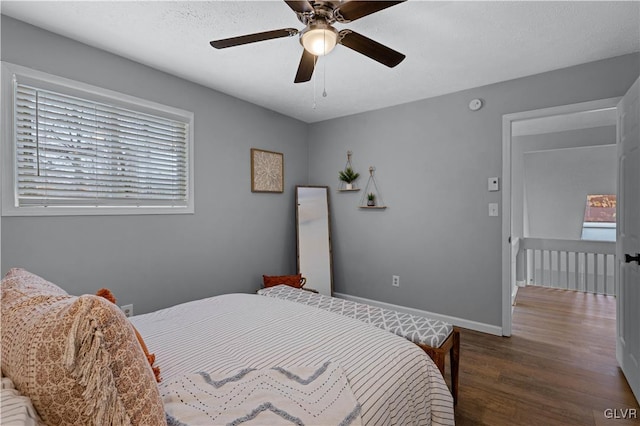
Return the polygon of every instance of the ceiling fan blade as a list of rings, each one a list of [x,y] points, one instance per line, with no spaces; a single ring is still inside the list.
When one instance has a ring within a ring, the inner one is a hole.
[[[366,56],[383,64],[389,67],[394,67],[405,59],[405,55],[353,31],[346,29],[339,32],[339,43]]]
[[[311,2],[305,0],[301,1],[291,1],[285,0],[285,2],[291,9],[297,13],[314,13],[314,9],[312,3],[309,3]]]
[[[334,11],[334,15],[337,21],[343,23],[347,23],[379,11],[406,1],[407,0],[391,1],[358,1],[356,0],[347,2],[337,7]]]
[[[317,58],[316,56],[310,53],[305,49],[303,49],[303,53],[300,62],[294,82],[295,83],[306,82],[310,80],[313,74]]]
[[[257,42],[273,39],[293,36],[298,34],[298,30],[293,28],[282,29],[269,31],[251,34],[213,41],[210,42],[211,46],[217,49],[221,49],[241,45]]]

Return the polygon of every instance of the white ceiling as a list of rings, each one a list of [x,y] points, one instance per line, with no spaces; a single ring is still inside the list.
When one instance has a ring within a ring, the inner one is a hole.
[[[209,46],[211,40],[288,27],[303,29],[292,10],[282,1],[11,1],[1,0],[1,13],[122,56],[309,123],[399,104],[633,52],[640,51],[640,1],[610,2],[549,2],[499,1],[443,2],[410,0],[348,24],[336,24],[336,29],[349,28],[405,54],[407,58],[393,70],[342,46],[320,60],[313,79],[309,83],[293,84],[302,49],[296,36],[219,50]],[[327,98],[321,95],[326,88]]]

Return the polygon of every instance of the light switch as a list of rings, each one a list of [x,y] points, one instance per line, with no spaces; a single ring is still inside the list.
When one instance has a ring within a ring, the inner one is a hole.
[[[497,177],[490,177],[492,178],[488,178],[488,191],[492,192],[499,191],[499,178]]]
[[[498,204],[496,203],[489,203],[488,208],[489,212],[489,216],[496,216],[496,218],[499,214],[498,213]]]

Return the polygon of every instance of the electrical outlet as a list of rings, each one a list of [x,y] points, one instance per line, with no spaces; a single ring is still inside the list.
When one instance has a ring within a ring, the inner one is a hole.
[[[120,308],[124,313],[126,317],[130,317],[133,316],[133,304],[130,304],[126,305],[122,305]]]
[[[393,275],[392,278],[392,286],[397,287],[399,287],[399,276],[397,275]]]

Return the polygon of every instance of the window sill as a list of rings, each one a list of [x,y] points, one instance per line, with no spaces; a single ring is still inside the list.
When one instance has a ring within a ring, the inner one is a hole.
[[[166,207],[155,207],[151,206],[139,207],[121,207],[99,206],[74,207],[52,206],[44,207],[40,206],[26,207],[3,207],[2,212],[2,216],[6,217],[35,216],[81,216],[136,215],[155,215],[178,214],[195,214],[194,206]]]

